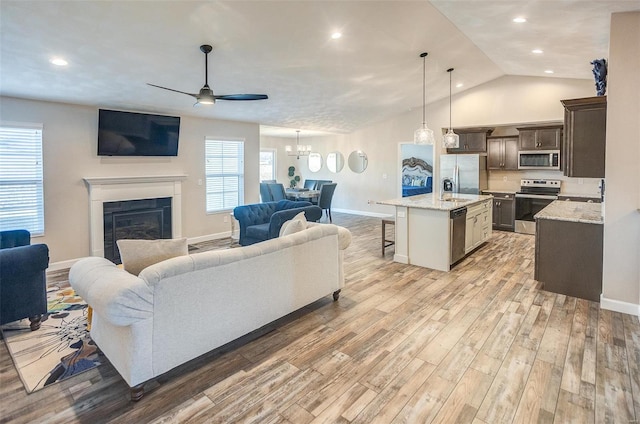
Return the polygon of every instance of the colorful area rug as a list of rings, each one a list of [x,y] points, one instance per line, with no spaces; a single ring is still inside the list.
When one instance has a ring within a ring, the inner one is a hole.
[[[22,381],[28,394],[54,383],[96,367],[104,362],[104,358],[91,339],[87,327],[87,305],[70,287],[50,286],[47,293],[48,311],[39,330],[30,331],[28,318],[1,326],[4,339]]]

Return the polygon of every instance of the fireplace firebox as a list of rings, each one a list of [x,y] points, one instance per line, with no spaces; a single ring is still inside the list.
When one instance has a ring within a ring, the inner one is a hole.
[[[117,248],[116,241],[120,239],[168,239],[172,237],[171,197],[108,202],[103,202],[104,242],[104,257],[117,264],[121,263],[119,252]]]

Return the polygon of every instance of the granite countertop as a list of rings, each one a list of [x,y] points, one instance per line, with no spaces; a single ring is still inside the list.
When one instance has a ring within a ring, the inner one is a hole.
[[[395,199],[380,201],[375,202],[378,204],[414,208],[448,211],[464,206],[470,206],[493,198],[492,196],[486,195],[459,194],[457,193],[445,195],[445,199],[450,198],[456,200],[450,201],[442,201],[432,193],[406,197]]]
[[[602,211],[600,203],[570,202],[559,200],[554,201],[534,216],[535,219],[544,219],[566,221],[596,224],[603,224]]]
[[[583,198],[596,199],[600,199],[600,195],[599,194],[579,193],[566,193],[562,192],[557,196],[564,197],[570,197]]]

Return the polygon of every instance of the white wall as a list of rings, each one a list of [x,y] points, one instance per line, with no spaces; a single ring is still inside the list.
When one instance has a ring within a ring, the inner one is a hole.
[[[639,170],[640,154],[640,12],[612,14],[610,48],[608,65],[606,179],[604,243],[604,260],[602,306],[629,313],[640,314],[640,174]]]
[[[86,177],[185,174],[189,176],[182,184],[182,234],[186,237],[219,236],[228,234],[230,227],[228,212],[208,215],[205,211],[205,185],[198,185],[199,180],[204,180],[204,140],[206,136],[245,140],[245,198],[247,203],[259,201],[259,126],[254,124],[206,119],[182,116],[178,157],[97,157],[97,108],[57,103],[0,97],[0,108],[2,121],[43,123],[45,222],[45,235],[33,241],[49,245],[51,263],[76,259],[90,254],[89,239],[89,207],[88,190],[81,178]]]

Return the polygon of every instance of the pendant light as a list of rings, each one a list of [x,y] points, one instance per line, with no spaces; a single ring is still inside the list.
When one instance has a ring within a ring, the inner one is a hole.
[[[307,156],[311,153],[312,145],[299,145],[299,136],[300,130],[296,130],[296,144],[295,151],[291,145],[284,146],[286,151],[289,156],[296,156],[297,160],[302,156]]]
[[[444,136],[443,141],[443,146],[446,148],[459,148],[459,136],[453,132],[451,121],[452,87],[452,73],[455,68],[449,68],[447,71],[450,77],[450,87],[449,100],[450,118],[449,127],[447,132]]]
[[[419,129],[414,132],[414,144],[429,144],[433,145],[435,143],[435,139],[433,130],[429,129],[426,124],[426,57],[429,53],[425,52],[420,54],[420,57],[423,58],[423,116],[422,125]]]

